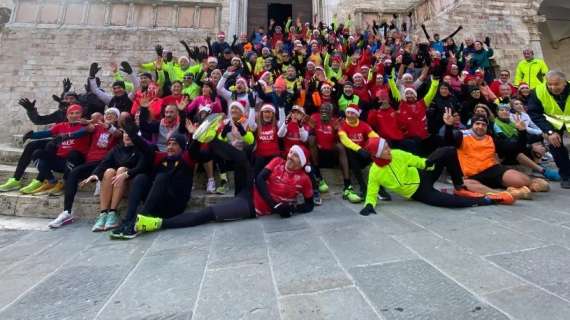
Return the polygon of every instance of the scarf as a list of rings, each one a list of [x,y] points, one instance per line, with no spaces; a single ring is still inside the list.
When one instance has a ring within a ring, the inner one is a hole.
[[[518,131],[513,122],[509,121],[510,122],[506,122],[499,118],[495,118],[495,125],[497,125],[504,134],[509,138],[517,137],[518,135]]]

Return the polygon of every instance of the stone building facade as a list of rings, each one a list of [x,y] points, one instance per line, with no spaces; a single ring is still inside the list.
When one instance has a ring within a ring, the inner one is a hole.
[[[538,56],[544,56],[551,67],[561,69],[570,74],[570,21],[570,1],[566,0],[313,0],[175,0],[171,1],[129,0],[0,0],[0,98],[3,116],[0,120],[0,142],[9,140],[11,135],[29,130],[30,126],[23,110],[16,104],[20,96],[38,100],[38,108],[45,113],[56,106],[50,97],[61,90],[61,79],[70,76],[76,91],[82,91],[90,62],[97,61],[103,65],[102,79],[105,85],[110,83],[109,62],[126,60],[137,63],[151,59],[154,55],[154,45],[159,43],[179,54],[185,53],[178,41],[183,39],[191,43],[202,43],[206,35],[213,35],[221,29],[231,35],[249,31],[261,24],[266,24],[270,15],[289,13],[308,21],[314,14],[320,20],[329,22],[336,13],[340,22],[350,14],[356,28],[374,19],[381,20],[393,13],[413,12],[414,21],[425,24],[432,33],[448,34],[461,24],[465,30],[455,38],[460,40],[467,35],[479,38],[489,35],[496,52],[495,57],[501,68],[514,69],[524,47],[533,47]],[[416,32],[423,37],[418,27]]]

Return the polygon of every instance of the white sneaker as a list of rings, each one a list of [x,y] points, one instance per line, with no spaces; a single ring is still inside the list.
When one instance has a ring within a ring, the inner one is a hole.
[[[58,217],[51,221],[48,225],[48,227],[53,228],[58,228],[64,225],[69,224],[73,222],[73,217],[72,213],[71,213],[66,210],[63,211],[63,212],[58,215]]]
[[[100,181],[97,181],[95,186],[95,190],[94,191],[93,196],[98,196],[100,195],[100,191],[101,187]]]
[[[211,194],[215,193],[216,188],[215,181],[213,178],[212,178],[208,179],[206,190],[208,194],[209,193]]]

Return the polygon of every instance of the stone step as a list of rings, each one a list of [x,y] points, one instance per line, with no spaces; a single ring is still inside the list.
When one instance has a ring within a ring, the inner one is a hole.
[[[63,211],[63,196],[54,197],[45,195],[41,196],[22,195],[18,192],[8,192],[6,193],[0,193],[0,215],[11,216],[47,218],[54,218]],[[99,197],[93,195],[93,191],[79,191],[76,196],[73,210],[76,217],[80,219],[94,219],[99,213]],[[203,190],[193,190],[191,200],[188,202],[187,209],[194,210],[213,205],[222,201],[228,200],[234,197],[233,190],[228,190],[224,195],[216,194],[208,194]],[[341,197],[341,189],[339,188],[330,191],[322,195],[323,201]],[[118,210],[123,213],[127,203],[125,198],[120,204]]]
[[[23,148],[21,147],[15,147],[10,144],[12,143],[0,143],[0,164],[16,164],[18,161],[23,150]]]
[[[13,137],[12,138],[10,142],[12,147],[19,148],[23,148],[23,142],[22,137],[23,139],[23,134],[15,134],[11,136]]]

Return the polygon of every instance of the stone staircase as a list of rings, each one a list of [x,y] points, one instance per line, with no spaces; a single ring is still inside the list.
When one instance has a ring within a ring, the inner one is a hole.
[[[18,192],[0,193],[0,215],[29,217],[55,218],[63,209],[63,196],[56,197],[50,196],[37,196],[23,195]],[[199,209],[233,197],[233,173],[228,173],[229,187],[225,194],[207,194],[205,190],[206,178],[204,172],[198,172],[194,179],[194,188],[191,199],[188,204],[188,209]],[[0,144],[0,178],[1,184],[12,176],[21,153],[23,149],[21,135],[14,135],[9,143]],[[93,219],[99,214],[99,197],[93,195],[95,185],[91,184],[79,190],[74,202],[74,213],[78,218]],[[332,191],[323,195],[323,200],[329,199],[333,196],[339,196],[342,184],[342,178],[338,170],[321,170]],[[24,186],[38,174],[36,168],[31,165],[27,168],[22,180]],[[126,200],[123,200],[119,207],[120,211],[126,207]]]

